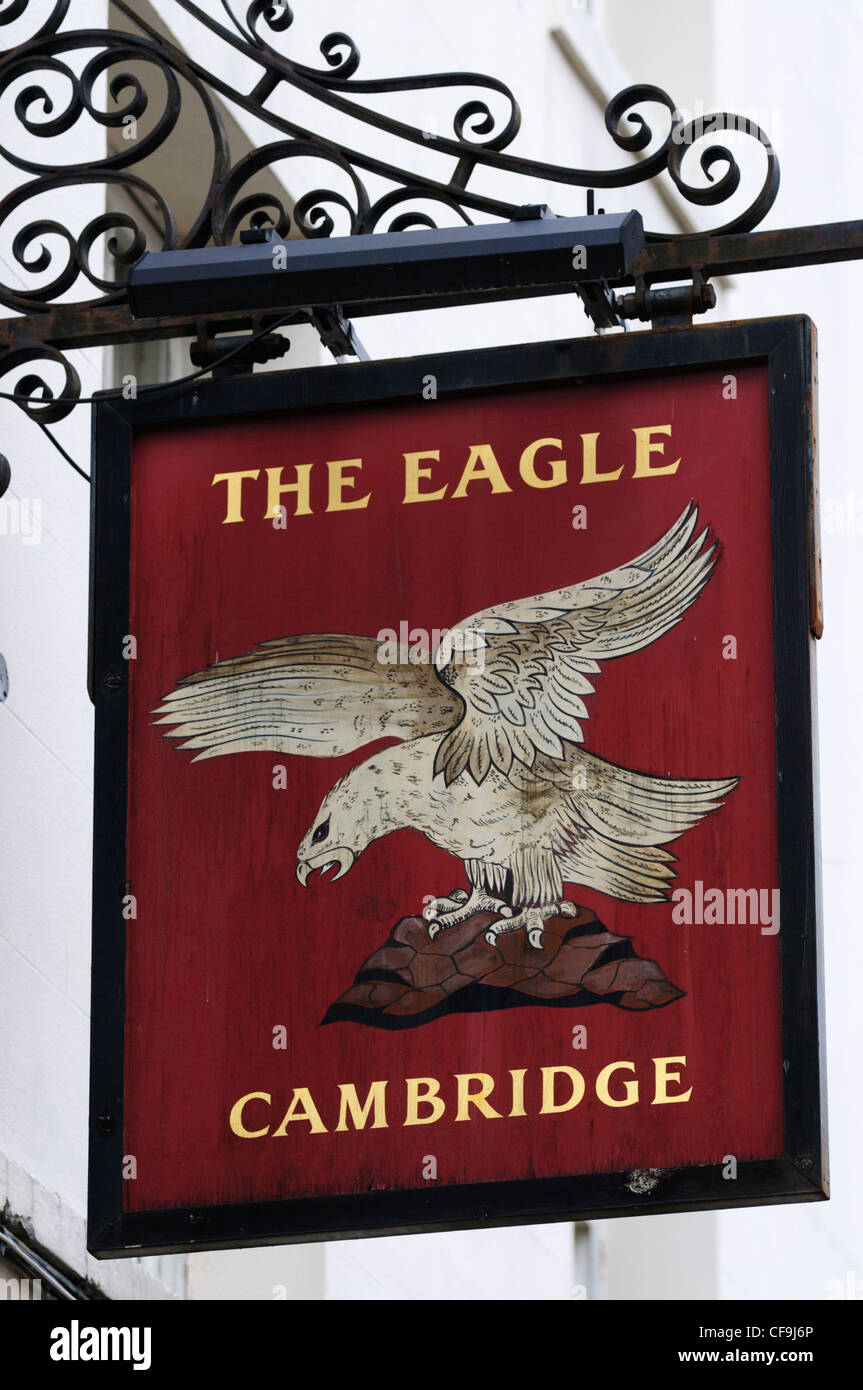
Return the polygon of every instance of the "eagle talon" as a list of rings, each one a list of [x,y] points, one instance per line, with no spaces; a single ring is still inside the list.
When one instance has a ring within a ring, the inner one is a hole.
[[[450,922],[443,920],[458,911],[467,896],[458,897],[465,890],[454,890],[450,896],[446,897],[434,898],[423,910],[423,918],[428,922],[437,923],[438,929],[442,926],[453,925]]]
[[[492,912],[498,914],[511,911],[501,900],[474,888],[470,895],[463,889],[453,890],[448,897],[433,899],[423,911],[423,917],[429,924],[429,936],[432,940],[438,931],[451,928],[461,924],[480,912]]]
[[[528,943],[534,949],[543,950],[544,922],[557,916],[576,916],[579,910],[577,905],[566,900],[562,900],[549,904],[526,908],[516,913],[510,907],[500,908],[501,920],[489,927],[485,934],[485,938],[491,945],[495,945],[499,936],[524,929]]]

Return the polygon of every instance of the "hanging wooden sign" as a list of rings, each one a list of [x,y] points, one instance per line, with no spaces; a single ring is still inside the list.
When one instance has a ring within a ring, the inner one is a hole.
[[[812,634],[819,626],[814,500],[812,325],[797,318],[227,379],[127,400],[107,396],[96,408],[92,679],[97,716],[90,1248],[100,1256],[823,1198],[824,1194],[811,678]]]

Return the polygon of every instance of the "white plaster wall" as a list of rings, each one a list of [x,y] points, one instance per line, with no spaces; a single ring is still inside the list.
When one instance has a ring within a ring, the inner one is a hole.
[[[10,695],[0,710],[0,843],[3,847],[0,886],[0,1209],[23,1221],[34,1239],[75,1271],[96,1280],[114,1296],[165,1297],[183,1291],[183,1261],[131,1260],[125,1268],[100,1266],[86,1255],[84,1232],[89,1049],[89,939],[92,794],[92,709],[86,691],[89,489],[16,405],[0,400],[0,449],[12,463],[12,485],[0,505],[6,512],[5,534],[0,528],[0,646],[9,667]],[[53,429],[75,460],[89,471],[89,411],[83,406]],[[103,354],[95,349],[74,356],[85,394],[102,387]],[[81,226],[102,209],[91,190],[74,190],[63,208]],[[80,132],[65,137],[64,159],[98,157],[100,134],[91,130],[82,141]],[[29,283],[8,255],[0,267],[3,283],[24,288]],[[39,522],[28,536],[15,531],[15,508]],[[105,10],[100,3],[87,3],[89,22],[99,23]],[[0,194],[14,185],[10,169],[2,167]],[[3,138],[25,153],[25,138],[15,145],[7,124]],[[39,209],[50,217],[49,199]],[[3,41],[15,41],[12,28]]]
[[[860,262],[743,278],[731,301],[734,317],[805,311],[819,330],[820,464],[825,632],[818,651],[828,1082],[832,1199],[829,1204],[723,1213],[719,1218],[721,1296],[739,1298],[833,1298],[863,1276],[863,1202],[860,1191],[859,1152],[863,1132],[858,1067],[860,1010],[855,988],[863,967],[858,900],[863,824],[859,790],[863,773],[863,744],[859,713],[863,696],[863,664],[860,645],[860,595],[863,590],[863,512],[856,526],[836,534],[831,523],[837,506],[856,492],[863,502],[863,473],[858,425],[861,355],[858,325],[863,307],[863,277]],[[769,225],[790,226],[859,218],[863,138],[853,112],[863,54],[863,9],[848,0],[824,0],[815,17],[805,4],[763,0],[755,5],[726,0],[716,21],[719,64],[734,103],[739,92],[760,92],[760,104],[775,110],[781,127],[783,186]]]
[[[12,691],[0,714],[0,1199],[28,1223],[36,1239],[117,1297],[392,1299],[571,1298],[577,1275],[571,1225],[348,1242],[95,1265],[83,1252],[86,1158],[92,715],[85,691],[88,490],[16,407],[0,401],[0,450],[12,460],[12,498],[42,504],[39,543],[0,534],[0,648],[9,663]],[[630,79],[658,82],[688,109],[722,107],[763,118],[783,161],[783,189],[768,226],[860,216],[860,138],[852,104],[863,51],[863,13],[849,0],[824,0],[817,21],[803,0],[698,0],[686,6],[670,0],[459,0],[296,0],[290,51],[315,64],[321,35],[342,28],[358,39],[367,76],[456,69],[492,72],[514,86],[525,115],[517,150],[552,161],[604,169],[625,161],[604,131],[601,108],[550,32],[563,27],[597,87],[611,94]],[[854,875],[863,826],[856,793],[863,761],[856,711],[863,683],[855,599],[863,579],[859,534],[824,535],[826,631],[820,654],[825,902],[834,1201],[829,1205],[607,1222],[595,1233],[605,1258],[590,1295],[611,1297],[825,1297],[863,1270],[863,1235],[854,1157],[861,1136],[853,1070],[855,1007],[848,984],[859,972]],[[852,331],[862,305],[858,265],[741,278],[720,296],[722,318],[805,310],[820,326],[822,491],[825,500],[854,493],[861,454],[853,430],[859,357]],[[375,357],[588,333],[578,301],[568,297],[358,321],[359,333]],[[335,139],[398,159],[391,140],[285,93],[275,102]],[[583,192],[480,175],[477,185],[521,201],[548,201],[558,212],[582,212]],[[226,69],[222,47],[193,28],[171,0],[159,0],[159,10],[201,58],[249,86],[242,60]],[[602,194],[608,211],[638,205],[651,228],[677,229],[654,190]],[[459,97],[445,94],[419,109],[413,97],[387,107],[446,132]],[[84,407],[55,429],[76,459],[88,465],[88,413]],[[86,390],[100,386],[111,370],[96,351],[81,357]],[[417,145],[399,157],[447,178],[451,165]],[[323,183],[320,168],[297,171],[292,193]],[[272,139],[262,126],[235,110],[247,134]],[[305,342],[288,367],[321,355]],[[687,209],[696,225],[704,225],[710,210]],[[99,6],[86,0],[87,22],[98,22]]]

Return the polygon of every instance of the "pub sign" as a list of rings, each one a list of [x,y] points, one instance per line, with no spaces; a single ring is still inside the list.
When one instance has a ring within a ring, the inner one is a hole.
[[[95,412],[91,683],[97,712],[89,1247],[99,1256],[817,1199],[826,1196],[811,669],[820,616],[814,474],[813,326],[791,318],[231,378],[99,403]]]

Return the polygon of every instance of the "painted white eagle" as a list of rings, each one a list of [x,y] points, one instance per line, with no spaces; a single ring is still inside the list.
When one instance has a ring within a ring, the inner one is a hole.
[[[402,646],[395,661],[384,661],[378,637],[302,633],[263,643],[244,655],[215,663],[181,681],[154,713],[198,760],[256,749],[323,758],[346,754],[383,737],[400,739],[353,768],[329,790],[297,850],[297,875],[304,887],[312,871],[338,867],[333,881],[344,875],[370,842],[404,827],[419,829],[435,844],[462,860],[470,888],[436,899],[424,910],[431,936],[482,911],[499,914],[486,933],[492,945],[500,933],[524,928],[532,945],[540,948],[544,920],[577,911],[563,896],[564,882],[583,885],[628,902],[653,903],[665,900],[673,857],[664,847],[718,807],[739,779],[681,780],[630,772],[584,750],[581,725],[599,661],[628,655],[659,639],[681,620],[708,580],[716,561],[716,544],[705,547],[706,530],[693,539],[698,510],[691,502],[665,536],[637,558],[596,578],[538,596],[507,602],[475,614],[443,637],[431,662],[428,655]]]

